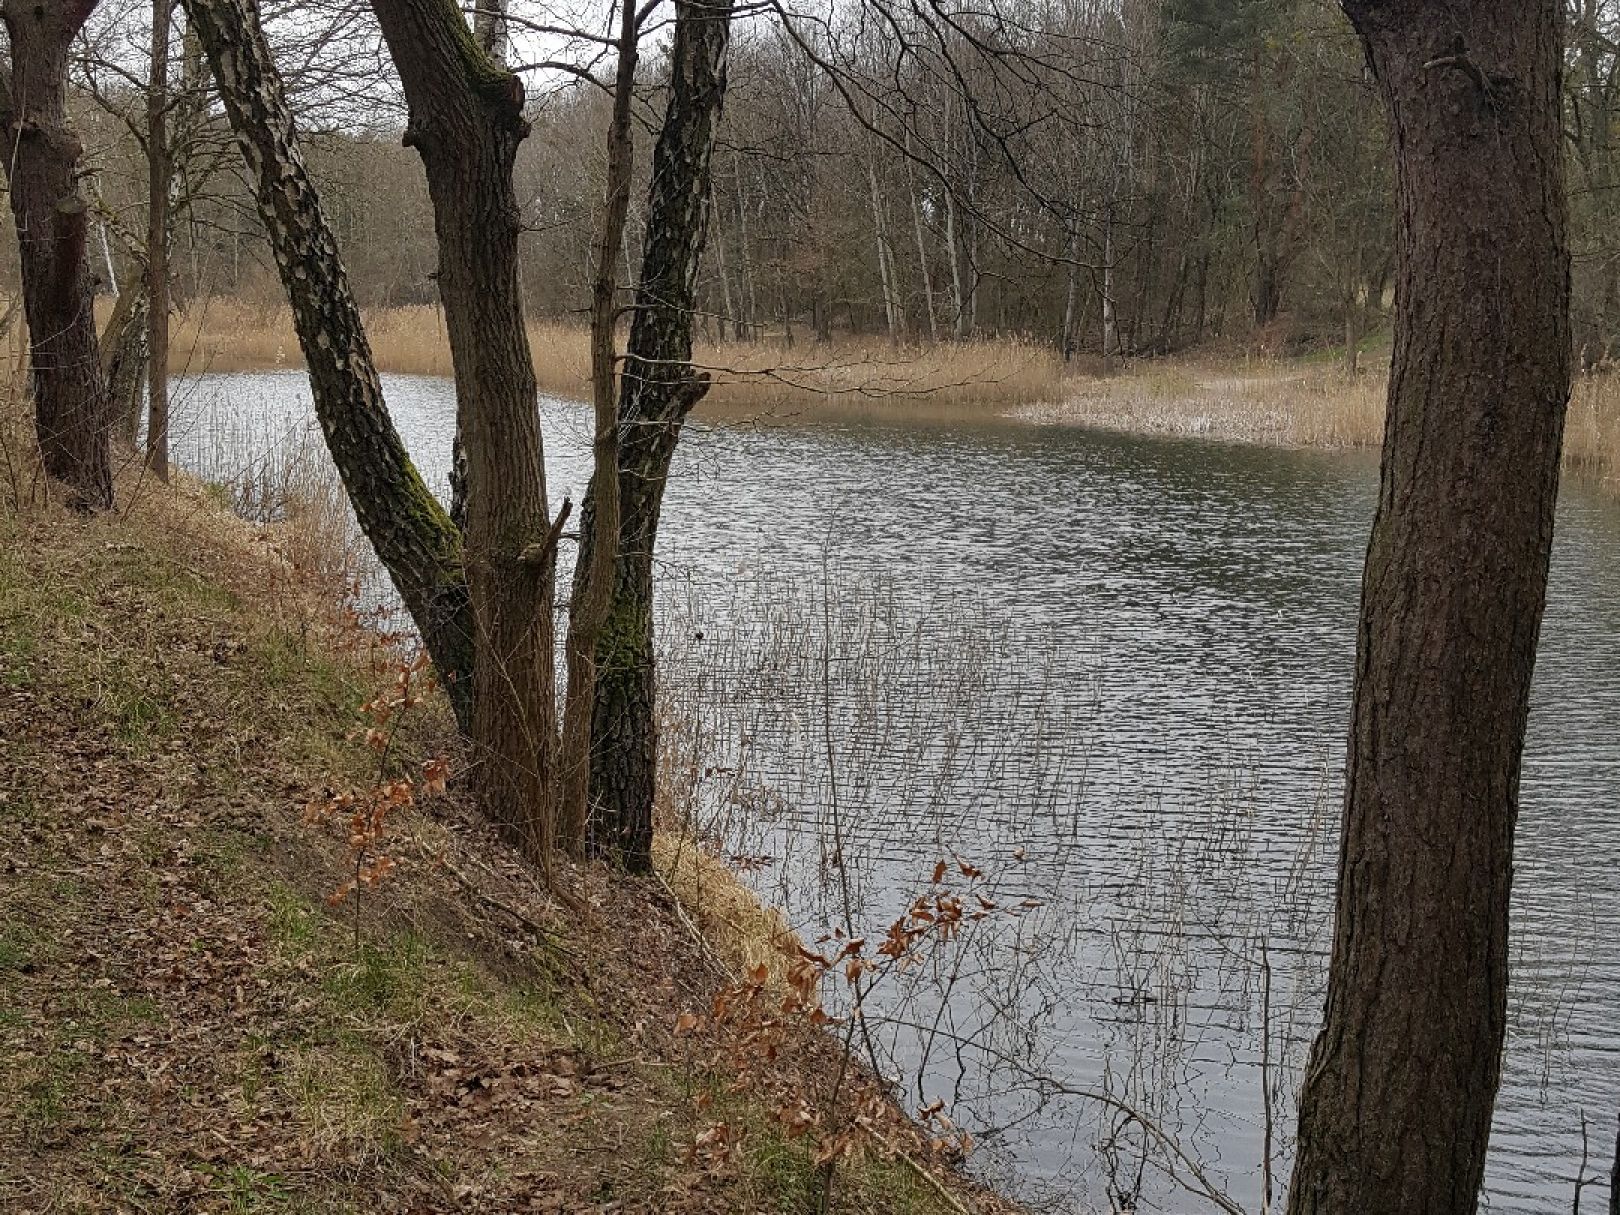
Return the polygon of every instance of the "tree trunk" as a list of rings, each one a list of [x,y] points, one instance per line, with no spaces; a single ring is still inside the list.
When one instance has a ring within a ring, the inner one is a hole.
[[[82,148],[66,119],[66,87],[70,46],[95,6],[95,0],[60,0],[51,4],[6,0],[0,10],[9,37],[11,65],[10,77],[0,80],[0,132],[5,138],[10,201],[17,234],[25,311],[29,327],[36,433],[46,474],[68,486],[72,506],[90,511],[109,508],[113,501],[110,455],[111,405],[102,374],[93,314],[94,281],[88,262],[89,210],[76,185]]]
[[[718,328],[720,340],[725,342],[729,323],[733,335],[741,338],[740,328],[737,324],[730,281],[725,263],[723,234],[719,231],[720,209],[715,206],[712,194],[712,180],[711,176],[711,198],[709,204],[709,211],[716,229],[714,247],[717,274],[721,286],[723,314],[719,321]]]
[[[619,441],[615,364],[617,292],[614,264],[622,252],[629,260],[624,238],[630,199],[633,164],[631,123],[637,60],[636,0],[622,0],[617,66],[607,150],[604,206],[593,271],[590,338],[593,409],[593,471],[585,495],[594,508],[581,516],[581,544],[576,562],[566,644],[567,680],[559,766],[558,841],[571,856],[584,856],[590,799],[590,757],[597,649],[611,604],[620,528]]]
[[[158,478],[167,482],[169,469],[169,406],[168,383],[169,334],[169,202],[172,167],[168,136],[168,52],[173,0],[152,0],[152,35],[149,84],[147,93],[148,227],[146,270],[147,288],[148,421],[146,451],[146,465]]]
[[[889,241],[884,207],[876,170],[875,151],[868,146],[867,171],[870,201],[873,219],[877,256],[887,335],[891,342],[898,342],[903,335],[903,319],[898,298],[898,288]]]
[[[132,449],[137,441],[144,392],[147,352],[147,291],[144,275],[131,275],[120,293],[99,341],[103,376],[109,393],[113,436]]]
[[[1115,270],[1114,261],[1113,228],[1114,204],[1110,201],[1105,212],[1104,227],[1103,273],[1101,299],[1102,353],[1104,375],[1111,374],[1117,346],[1114,293]]]
[[[746,304],[745,330],[748,338],[757,340],[760,336],[756,282],[750,248],[745,195],[739,155],[733,149],[732,158],[737,200],[742,281],[742,289]]]
[[[621,431],[619,541],[612,601],[596,656],[597,685],[592,726],[591,779],[597,849],[632,871],[650,867],[657,753],[656,689],[652,603],[654,547],[665,485],[682,423],[708,387],[708,377],[691,367],[691,335],[697,268],[706,233],[711,158],[725,91],[724,63],[732,0],[677,0],[670,96],[654,154],[640,284],[621,382],[619,421]],[[581,562],[588,560],[597,502],[588,495],[583,510]]]
[[[948,186],[945,191],[945,242],[947,247],[953,312],[952,337],[956,340],[963,340],[971,328],[967,299],[968,291],[965,280],[958,229],[958,216],[954,190]]]
[[[507,0],[478,0],[473,15],[474,37],[486,55],[496,64],[505,65],[508,42]],[[457,527],[464,530],[466,522],[467,461],[459,423],[453,431],[451,456],[448,478],[450,494],[450,517]]]
[[[912,219],[913,232],[917,254],[930,342],[937,345],[939,340],[932,276],[930,268],[922,212],[915,183],[912,159],[910,125],[904,131],[905,147],[905,164]]]
[[[1344,307],[1345,347],[1344,366],[1346,377],[1353,380],[1359,373],[1359,344],[1358,317],[1359,305],[1353,289],[1345,298]]]
[[[1256,328],[1262,328],[1276,319],[1281,304],[1280,261],[1278,246],[1280,227],[1273,213],[1269,143],[1269,126],[1265,106],[1267,82],[1264,73],[1264,48],[1257,44],[1252,50],[1251,83],[1251,149],[1249,182],[1256,261],[1252,303],[1253,320]]]
[[[473,628],[459,533],[420,477],[388,415],[367,339],[329,226],[299,151],[293,121],[252,0],[182,0],[191,26],[203,46],[239,142],[290,305],[308,371],[317,417],[357,518],[415,622],[465,732],[472,727]]]
[[[1342,837],[1337,914],[1324,1028],[1315,1045],[1301,1097],[1298,1152],[1288,1209],[1295,1214],[1472,1213],[1480,1190],[1506,1022],[1509,897],[1521,751],[1552,536],[1563,421],[1569,385],[1569,272],[1560,143],[1560,7],[1558,0],[1486,0],[1466,6],[1434,0],[1398,4],[1345,0],[1381,85],[1394,137],[1399,218],[1398,303],[1380,496],[1365,567]]]
[[[1078,298],[1080,233],[1078,215],[1070,217],[1067,239],[1065,243],[1066,277],[1064,307],[1059,338],[1059,352],[1065,364],[1071,362],[1074,355]]]
[[[551,540],[536,382],[525,326],[517,269],[521,217],[512,180],[516,150],[528,132],[521,81],[482,52],[453,0],[371,0],[403,86],[410,114],[404,142],[421,154],[433,206],[439,255],[438,281],[455,372],[458,424],[466,457],[466,564],[475,631],[472,741],[481,756],[475,782],[485,811],[533,860],[546,864],[553,841],[553,772],[556,726],[553,612],[555,545]]]
[[[496,64],[506,65],[508,40],[507,0],[477,0],[473,18],[474,38],[487,57]]]

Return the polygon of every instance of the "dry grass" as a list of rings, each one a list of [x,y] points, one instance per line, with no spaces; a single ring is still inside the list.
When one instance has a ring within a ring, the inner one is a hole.
[[[993,339],[925,348],[899,347],[877,338],[842,339],[828,345],[800,342],[790,347],[779,338],[755,342],[700,343],[695,356],[716,382],[701,409],[717,415],[841,411],[863,413],[899,411],[937,419],[1007,416],[1034,423],[1084,425],[1135,433],[1191,436],[1265,445],[1346,449],[1377,447],[1382,436],[1387,376],[1378,370],[1348,382],[1335,361],[1192,357],[1144,361],[1110,378],[1068,370],[1047,345],[1016,339]],[[302,362],[287,310],[220,297],[200,303],[178,321],[173,342],[175,370],[214,371],[291,368]],[[1578,377],[1572,395],[1565,448],[1567,470],[1605,483],[1620,480],[1620,373],[1604,372]],[[392,373],[449,376],[453,367],[439,309],[419,306],[376,311],[365,318],[379,368]],[[583,327],[552,321],[533,321],[528,330],[541,391],[582,400],[588,393],[588,350]]]
[[[1577,376],[1571,396],[1565,434],[1564,463],[1566,470],[1581,476],[1596,479],[1611,487],[1620,486],[1620,375],[1609,372]]]
[[[1089,425],[1140,433],[1183,435],[1280,446],[1350,448],[1373,446],[1381,441],[1386,380],[1382,374],[1361,376],[1351,383],[1336,369],[1284,362],[1202,363],[1175,360],[1145,363],[1116,376],[1084,381],[1059,403],[1022,407],[1017,415],[1036,421]]]
[[[934,408],[981,408],[1055,399],[1062,394],[1063,365],[1050,348],[1016,339],[990,340],[925,348],[898,348],[880,339],[851,339],[825,345],[769,339],[756,342],[700,343],[694,355],[716,382],[703,408],[718,411],[777,411],[812,406],[869,407],[877,401]],[[301,360],[289,313],[233,300],[215,299],[200,304],[179,320],[173,342],[175,370],[254,370],[300,366]],[[392,373],[449,376],[453,369],[441,313],[435,308],[419,306],[382,310],[366,315],[367,329],[379,369]],[[537,320],[529,324],[529,339],[542,392],[582,399],[589,394],[587,331],[579,325]]]
[[[653,845],[653,859],[658,875],[695,919],[694,925],[715,950],[719,959],[732,974],[744,974],[760,964],[780,983],[786,954],[799,941],[780,910],[762,904],[728,865],[704,851],[691,836],[673,831],[657,833]]]
[[[324,903],[351,870],[342,838],[301,822],[300,806],[320,789],[376,780],[380,761],[357,735],[358,704],[392,682],[391,655],[287,567],[268,529],[227,512],[222,494],[183,477],[163,488],[126,471],[117,512],[79,518],[46,501],[0,507],[0,793],[0,849],[10,872],[0,884],[0,1210],[224,1210],[657,1211],[675,1215],[815,1211],[822,1177],[809,1138],[788,1138],[761,1095],[739,1092],[713,1029],[676,1036],[678,1015],[710,1007],[718,982],[687,924],[657,887],[592,868],[566,870],[587,912],[566,912],[454,794],[402,810],[388,832],[397,875],[365,898],[358,943],[349,910]],[[866,1152],[839,1167],[839,1209],[855,1215],[937,1215],[1008,1208],[929,1162],[926,1139],[894,1110],[883,1130],[900,1155]],[[431,697],[390,742],[391,776],[450,743],[445,706]],[[818,1034],[782,1053],[778,1083],[825,1101],[835,1045]],[[737,888],[705,865],[694,915],[713,930],[748,917]],[[717,1119],[732,1127],[724,1157],[688,1150]]]
[[[1295,361],[1212,362],[1169,360],[1144,364],[1114,377],[1078,382],[1061,402],[1019,406],[1013,415],[1035,422],[1084,425],[1137,433],[1191,436],[1262,445],[1348,449],[1377,447],[1382,441],[1388,378],[1382,370],[1348,381],[1336,366]],[[1609,484],[1620,482],[1620,373],[1602,372],[1578,376],[1573,386],[1566,429],[1564,463],[1569,473]]]

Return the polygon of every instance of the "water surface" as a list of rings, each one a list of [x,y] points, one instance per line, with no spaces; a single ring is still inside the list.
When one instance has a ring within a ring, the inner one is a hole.
[[[1297,1071],[1320,1010],[1361,559],[1374,502],[1376,466],[1362,458],[1038,427],[768,418],[691,425],[668,490],[660,552],[663,669],[681,727],[665,740],[669,770],[700,808],[701,826],[812,939],[840,924],[877,934],[928,885],[937,859],[959,857],[986,872],[976,885],[999,908],[953,947],[873,995],[875,1050],[919,1104],[939,1096],[980,1141],[979,1168],[1029,1199],[1107,1208],[1122,1190],[1153,1211],[1208,1209],[1191,1191],[1212,1185],[1257,1211],[1265,1183],[1268,1108],[1275,1179],[1285,1178]],[[1620,505],[1573,484],[1564,490],[1525,765],[1515,893],[1510,1039],[1487,1173],[1491,1210],[1567,1210],[1586,1112],[1604,1171],[1619,1106],[1620,834]],[[177,450],[214,469],[310,416],[302,374],[200,376],[183,390]],[[454,409],[444,381],[387,376],[389,406],[423,473],[442,491]],[[552,502],[583,487],[587,452],[583,406],[544,404]],[[1098,1092],[1133,1108],[1187,1153],[1176,1162]]]

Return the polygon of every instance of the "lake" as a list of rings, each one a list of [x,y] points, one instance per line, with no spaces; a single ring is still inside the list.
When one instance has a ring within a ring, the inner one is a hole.
[[[1209,1188],[1257,1212],[1269,1169],[1277,1196],[1285,1183],[1299,1069],[1321,1010],[1361,559],[1375,499],[1376,463],[1364,457],[1243,447],[997,422],[907,423],[888,418],[767,417],[691,424],[671,478],[660,542],[660,648],[674,728],[664,740],[671,783],[694,804],[698,829],[812,940],[839,926],[876,937],[922,891],[943,858],[957,889],[981,893],[997,910],[868,998],[873,1053],[916,1105],[938,1099],[977,1138],[976,1167],[1010,1192],[1057,1209],[1209,1210]],[[1573,483],[1563,493],[1524,770],[1515,888],[1510,1034],[1486,1180],[1489,1210],[1567,1210],[1587,1116],[1595,1167],[1607,1173],[1620,1103],[1620,882],[1620,502]],[[217,472],[275,434],[307,428],[312,410],[302,372],[194,376],[177,393],[176,458]],[[429,481],[442,491],[453,423],[453,390],[444,380],[384,377],[394,419]],[[543,403],[552,506],[585,484],[588,414],[581,404]],[[969,883],[957,858],[985,874]]]

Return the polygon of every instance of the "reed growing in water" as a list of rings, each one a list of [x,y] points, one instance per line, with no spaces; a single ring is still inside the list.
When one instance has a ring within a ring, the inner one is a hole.
[[[712,415],[898,411],[945,419],[1006,415],[1037,424],[1086,425],[1139,433],[1178,435],[1293,447],[1372,448],[1381,442],[1387,378],[1381,369],[1347,381],[1336,361],[1191,355],[1140,361],[1108,377],[1083,361],[1066,367],[1051,347],[1023,338],[992,338],[926,347],[896,346],[878,337],[839,338],[825,344],[776,336],[757,341],[699,341],[695,354],[716,385],[700,409]],[[175,372],[258,370],[299,367],[301,359],[285,309],[218,297],[196,303],[176,324],[172,347]],[[1607,482],[1620,481],[1620,375],[1602,370],[1576,379],[1564,448],[1566,471]],[[377,365],[395,374],[449,376],[450,352],[439,311],[426,305],[375,310],[366,317]],[[584,399],[590,381],[585,327],[558,320],[533,320],[528,333],[542,392]]]

